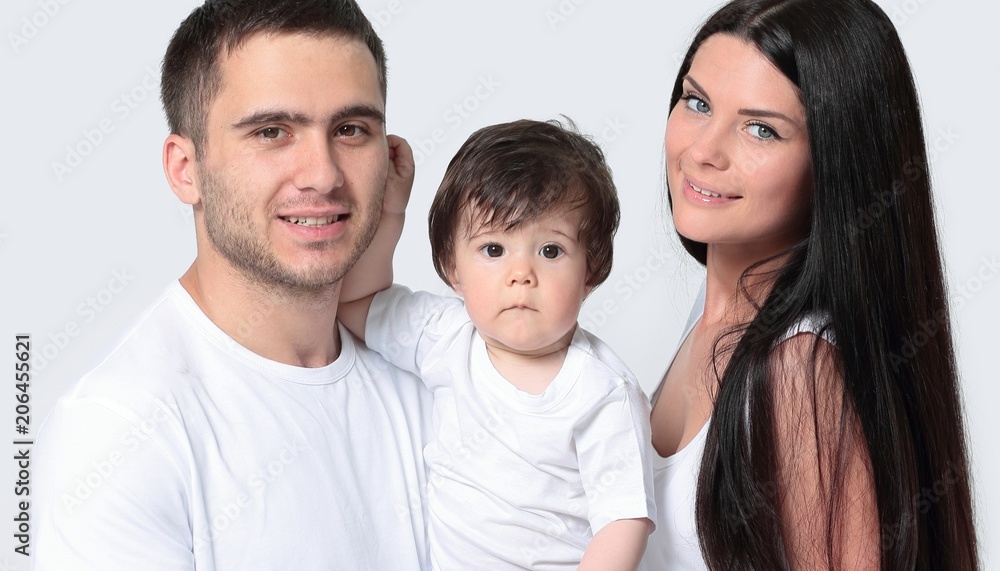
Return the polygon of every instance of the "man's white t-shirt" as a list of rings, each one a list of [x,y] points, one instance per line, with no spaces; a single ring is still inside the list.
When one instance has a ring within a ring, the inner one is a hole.
[[[424,451],[429,470],[428,498],[431,557],[435,570],[575,569],[594,534],[612,520],[646,517],[655,522],[648,401],[629,370],[605,344],[578,328],[560,371],[542,394],[534,395],[518,390],[494,368],[461,300],[412,291],[396,286],[375,296],[366,322],[366,343],[395,364],[420,376],[434,394],[434,438]]]
[[[179,283],[174,282],[114,351],[59,401],[42,428],[37,442],[37,480],[33,516],[36,528],[35,570],[284,570],[357,569],[396,571],[429,568],[422,493],[426,484],[422,450],[429,432],[430,395],[415,377],[390,365],[340,327],[342,347],[338,360],[323,368],[300,368],[265,359],[238,344],[210,321]],[[248,308],[246,327],[267,327],[267,321]]]

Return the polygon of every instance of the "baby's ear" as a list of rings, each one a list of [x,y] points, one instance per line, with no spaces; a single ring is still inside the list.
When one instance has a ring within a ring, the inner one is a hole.
[[[593,280],[593,273],[588,269],[588,274],[585,283],[585,289],[584,300],[591,294],[595,287]]]
[[[448,278],[449,284],[452,290],[459,296],[464,298],[464,291],[460,282],[454,265],[453,264],[448,272]]]

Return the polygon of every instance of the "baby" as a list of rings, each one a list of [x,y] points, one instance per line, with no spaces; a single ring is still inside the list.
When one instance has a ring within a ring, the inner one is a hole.
[[[619,208],[614,182],[598,146],[555,122],[521,121],[482,128],[469,138],[451,162],[432,205],[429,221],[435,270],[460,298],[417,293],[392,284],[391,258],[400,234],[412,179],[412,154],[400,139],[391,140],[393,160],[380,228],[370,248],[344,280],[339,316],[344,325],[390,362],[419,376],[434,395],[433,440],[426,446],[430,555],[435,570],[561,569],[635,570],[654,524],[648,401],[630,371],[605,344],[576,325],[582,302],[610,273]]]

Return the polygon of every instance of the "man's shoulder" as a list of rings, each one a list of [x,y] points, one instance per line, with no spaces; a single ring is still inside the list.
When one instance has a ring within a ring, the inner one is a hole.
[[[170,287],[144,311],[97,366],[81,377],[64,398],[111,397],[118,399],[141,393],[152,396],[165,391],[177,390],[185,385],[184,379],[192,377],[192,361],[190,348],[206,341],[199,338],[197,327],[188,320],[175,297],[174,287]]]
[[[426,389],[422,381],[414,374],[398,367],[384,357],[378,352],[370,348],[362,341],[353,336],[346,328],[341,326],[341,335],[351,338],[351,342],[354,362],[348,374],[355,382],[369,383],[377,389],[388,389],[392,391],[394,398],[398,396],[405,398],[415,397],[421,399],[430,398],[430,393]]]

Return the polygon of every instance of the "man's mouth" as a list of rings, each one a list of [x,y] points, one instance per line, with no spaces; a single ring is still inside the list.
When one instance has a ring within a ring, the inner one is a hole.
[[[313,227],[323,227],[337,222],[343,218],[346,218],[346,214],[335,215],[322,217],[299,217],[295,216],[281,217],[284,221],[302,226]]]

